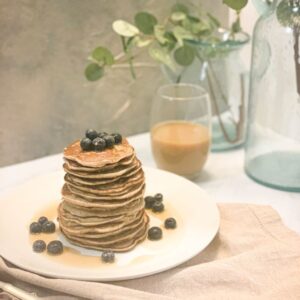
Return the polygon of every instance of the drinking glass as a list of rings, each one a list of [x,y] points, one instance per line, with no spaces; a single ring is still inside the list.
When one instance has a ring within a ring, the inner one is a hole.
[[[153,103],[150,120],[151,120],[151,142],[152,152],[156,163],[159,168],[193,179],[197,177],[202,169],[207,159],[211,143],[211,108],[208,93],[198,85],[181,83],[183,84],[169,84],[160,87],[157,92]]]

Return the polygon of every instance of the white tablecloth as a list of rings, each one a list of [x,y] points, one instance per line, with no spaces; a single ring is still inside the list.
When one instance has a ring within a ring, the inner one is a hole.
[[[196,183],[208,192],[216,202],[240,202],[258,204],[268,204],[278,211],[285,224],[292,229],[300,233],[300,193],[291,193],[268,188],[258,184],[253,181],[246,176],[243,170],[243,161],[244,153],[242,149],[232,151],[216,153],[211,153],[208,161],[201,176]],[[0,200],[15,186],[22,183],[31,177],[62,169],[62,154],[58,154],[39,159],[6,167],[0,168]],[[140,134],[129,138],[130,143],[134,146],[139,158],[145,166],[149,166],[156,167],[151,154],[149,134]]]

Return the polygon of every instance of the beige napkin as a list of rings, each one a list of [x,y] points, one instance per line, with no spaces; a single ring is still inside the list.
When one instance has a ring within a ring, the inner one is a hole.
[[[199,299],[231,299],[270,299],[275,300],[300,299],[300,237],[285,227],[276,212],[268,206],[264,206],[240,204],[220,204],[221,222],[219,233],[211,244],[200,254],[184,264],[174,269],[155,275],[143,278],[114,283],[81,282],[72,280],[50,279],[16,268],[0,258],[0,280],[6,281],[46,299],[112,299],[116,300],[135,299],[184,299],[188,300]]]

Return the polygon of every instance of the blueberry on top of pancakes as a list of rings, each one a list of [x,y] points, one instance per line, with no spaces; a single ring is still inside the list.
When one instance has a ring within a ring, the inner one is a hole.
[[[85,135],[85,136],[91,140],[92,141],[99,136],[98,135],[98,134],[96,130],[92,129],[87,129]]]
[[[112,135],[114,138],[115,144],[120,144],[122,141],[122,135],[118,133],[113,133]]]
[[[89,138],[85,138],[81,139],[80,143],[81,149],[85,151],[89,151],[92,150],[93,147],[92,142]]]
[[[108,148],[112,148],[114,146],[115,142],[115,141],[114,137],[110,135],[107,135],[103,137],[104,140],[106,144],[107,149]]]

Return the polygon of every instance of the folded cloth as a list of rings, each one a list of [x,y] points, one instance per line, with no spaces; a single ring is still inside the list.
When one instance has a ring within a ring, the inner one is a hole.
[[[300,299],[300,237],[283,225],[279,216],[271,207],[267,206],[240,204],[219,204],[221,223],[219,232],[211,244],[200,254],[180,266],[165,272],[139,279],[110,283],[89,282],[61,279],[52,279],[37,275],[20,269],[0,258],[0,280],[9,282],[29,292],[35,293],[43,299],[109,299],[116,300],[153,299],[157,300],[186,299],[192,300],[197,299],[228,299],[232,300],[265,299],[279,300],[292,299]]]
[[[9,294],[5,292],[1,292],[1,289],[0,291],[0,299],[3,300],[16,300],[18,299]]]

